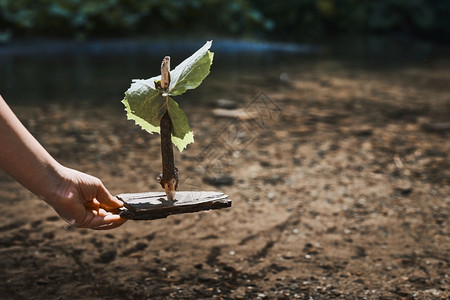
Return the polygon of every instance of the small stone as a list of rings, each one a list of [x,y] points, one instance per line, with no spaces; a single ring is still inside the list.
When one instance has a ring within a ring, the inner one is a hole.
[[[114,260],[117,254],[117,251],[113,250],[108,251],[104,252],[103,252],[98,259],[99,262],[102,263],[108,263]]]
[[[40,220],[36,220],[38,221],[34,221],[30,223],[31,227],[34,228],[39,227],[42,223],[42,221]],[[23,225],[21,223],[23,222],[19,222],[17,223],[20,224],[19,226]]]
[[[394,191],[398,194],[402,196],[406,196],[410,194],[413,190],[411,182],[407,181],[401,181],[394,186]]]
[[[47,239],[53,239],[55,235],[54,232],[47,232],[43,234],[43,237]]]
[[[361,127],[353,129],[352,132],[355,136],[364,137],[371,136],[373,132],[372,128],[369,126],[361,126]]]
[[[290,83],[291,80],[289,75],[287,74],[289,73],[283,72],[280,75],[280,81],[284,83]]]
[[[236,102],[232,100],[226,99],[218,99],[216,102],[216,106],[220,108],[227,109],[236,109],[238,106]]]
[[[226,109],[219,108],[212,110],[213,115],[218,117],[229,118],[238,119],[243,121],[256,119],[258,117],[256,113],[245,111],[247,110],[241,109]]]
[[[59,220],[60,218],[57,216],[50,216],[45,219],[48,221],[53,221],[51,222]]]
[[[426,123],[422,125],[422,128],[427,131],[434,132],[442,132],[449,131],[450,129],[450,122],[442,122],[438,123]]]
[[[217,186],[229,186],[233,185],[234,181],[234,179],[232,176],[223,174],[225,175],[211,176],[207,176],[203,177],[203,182],[204,182],[210,185]]]

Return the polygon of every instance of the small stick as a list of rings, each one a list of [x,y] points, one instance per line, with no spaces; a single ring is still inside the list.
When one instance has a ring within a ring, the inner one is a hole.
[[[161,67],[161,87],[163,90],[167,90],[170,84],[170,58],[169,56],[165,56],[162,62]]]
[[[172,123],[168,111],[163,116],[160,122],[161,147],[162,165],[162,173],[158,178],[161,185],[164,189],[169,201],[173,201],[175,198],[175,193],[178,186],[178,174],[174,162],[173,148],[171,139]],[[161,65],[161,89],[167,90],[170,84],[170,56],[165,56]],[[166,101],[168,101],[168,95],[162,94],[166,96]]]

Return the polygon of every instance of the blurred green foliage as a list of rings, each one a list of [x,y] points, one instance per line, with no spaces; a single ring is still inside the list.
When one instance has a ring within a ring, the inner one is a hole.
[[[275,32],[281,36],[296,36],[300,38],[321,38],[335,34],[344,35],[375,33],[406,33],[416,36],[425,37],[448,42],[450,35],[450,1],[446,0],[375,0],[371,1],[355,0],[301,0],[289,1],[256,0],[262,14],[273,19],[276,25]]]
[[[250,35],[262,37],[297,40],[321,39],[331,35],[404,32],[444,41],[450,34],[450,0],[380,0],[376,1],[348,0],[227,0],[107,0],[0,0],[0,39],[6,39],[12,35],[35,35],[79,37],[98,36],[161,35],[168,34],[182,36],[199,33],[213,33],[217,35]]]
[[[180,35],[188,35],[193,32],[204,31],[217,32],[228,34],[257,31],[264,31],[265,21],[259,10],[255,9],[250,1],[244,0],[223,1],[219,0],[193,0],[189,1],[177,0],[79,0],[0,0],[0,31],[12,30],[16,34],[31,34],[61,36],[85,35],[90,36],[116,36],[133,34],[158,35],[175,31]]]

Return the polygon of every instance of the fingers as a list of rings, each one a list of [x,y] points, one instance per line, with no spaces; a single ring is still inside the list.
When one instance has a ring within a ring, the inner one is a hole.
[[[97,230],[108,230],[116,228],[120,226],[127,221],[123,219],[123,222],[110,223],[110,224],[105,225],[93,228],[90,229]]]
[[[120,226],[126,222],[126,219],[121,218],[119,215],[114,215],[110,214],[104,217],[100,216],[95,216],[92,220],[90,228],[96,230],[107,230],[119,227]]]
[[[112,229],[120,226],[127,221],[119,216],[119,215],[108,212],[103,209],[99,209],[98,211],[86,210],[86,214],[84,220],[79,224],[75,224],[76,227],[83,228],[89,228],[97,230],[103,230]]]
[[[100,204],[100,207],[110,210],[124,206],[123,205],[123,203],[115,197],[111,195],[104,185],[100,182],[98,186],[96,198]]]
[[[84,204],[84,206],[88,209],[90,209],[94,211],[98,211],[100,209],[100,205],[101,205],[99,201],[96,199],[94,199]]]

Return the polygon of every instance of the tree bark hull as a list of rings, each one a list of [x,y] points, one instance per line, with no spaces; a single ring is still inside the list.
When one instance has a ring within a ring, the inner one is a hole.
[[[162,192],[149,192],[141,193],[119,194],[116,197],[124,202],[124,206],[118,210],[122,218],[134,220],[151,220],[165,218],[170,215],[196,212],[213,209],[218,209],[231,207],[232,202],[227,195],[220,192],[202,191],[178,191],[176,201],[168,201]]]

